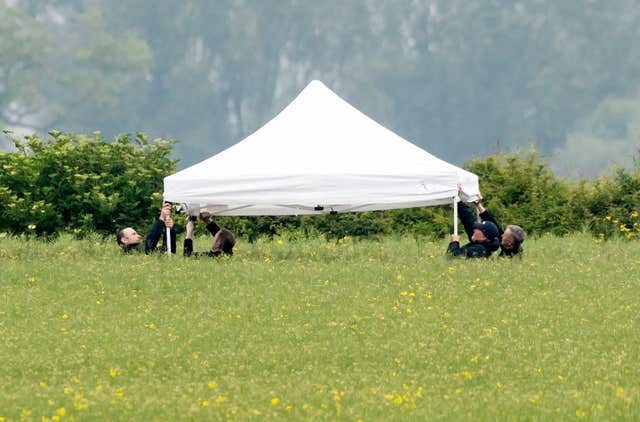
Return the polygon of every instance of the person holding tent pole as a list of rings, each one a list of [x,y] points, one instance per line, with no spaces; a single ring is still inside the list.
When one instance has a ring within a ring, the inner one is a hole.
[[[463,201],[457,201],[457,212],[460,219],[469,238],[470,242],[463,246],[460,246],[459,236],[453,233],[446,253],[454,257],[479,258],[488,258],[492,253],[498,249],[500,244],[498,227],[493,221],[484,221],[478,222],[474,212]]]
[[[526,234],[522,227],[513,224],[507,225],[503,231],[493,216],[486,210],[482,204],[483,197],[479,193],[477,202],[475,202],[481,221],[489,221],[495,224],[499,231],[500,247],[501,251],[499,255],[501,257],[521,257],[523,252],[521,245],[524,241]]]
[[[206,225],[206,227],[213,237],[211,249],[207,252],[193,252],[193,242],[194,224],[198,217],[196,216],[189,216],[185,227],[185,238],[183,248],[183,256],[205,256],[214,257],[222,255],[233,255],[233,248],[236,242],[235,237],[231,232],[218,226],[215,222],[211,221],[209,213],[200,213],[200,218]]]
[[[141,243],[141,236],[131,227],[127,227],[119,230],[116,236],[117,243],[125,253],[129,253],[137,251],[143,251],[147,254],[151,253],[157,250],[157,245],[161,237],[163,237],[163,242],[159,250],[163,251],[167,251],[167,236],[169,233],[170,237],[171,252],[175,254],[176,246],[176,237],[170,210],[171,204],[164,202],[160,214],[145,239],[143,249]]]

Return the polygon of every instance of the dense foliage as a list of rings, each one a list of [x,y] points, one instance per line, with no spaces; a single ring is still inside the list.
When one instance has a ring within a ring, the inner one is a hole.
[[[35,234],[41,236],[52,235],[65,230],[71,230],[80,235],[89,231],[96,231],[103,234],[112,233],[119,227],[147,221],[150,215],[156,214],[162,199],[163,177],[175,171],[175,161],[170,158],[173,142],[159,139],[149,142],[145,134],[139,133],[133,138],[129,135],[120,135],[110,144],[97,131],[93,137],[51,131],[49,140],[44,140],[36,135],[25,137],[22,141],[12,136],[17,152],[0,154],[0,232]]]
[[[120,135],[110,144],[97,133],[93,137],[52,132],[50,139],[45,141],[36,135],[12,139],[17,148],[17,152],[0,154],[0,233],[50,235],[63,231],[72,231],[81,236],[91,230],[108,236],[127,224],[144,231],[157,213],[162,200],[163,178],[175,170],[175,162],[170,158],[173,142],[164,140],[148,141],[146,135]],[[503,224],[520,224],[532,236],[550,233],[560,235],[585,230],[602,236],[622,235],[631,238],[640,236],[638,213],[640,209],[640,168],[615,170],[608,176],[577,183],[557,178],[535,151],[524,154],[503,154],[473,159],[464,166],[479,176],[485,207]],[[386,211],[298,217],[220,217],[219,223],[252,242],[261,236],[309,237],[321,234],[330,239],[339,239],[345,236],[364,237],[393,234],[437,238],[447,235],[452,229],[452,207],[442,206]],[[182,219],[176,219],[179,232]]]

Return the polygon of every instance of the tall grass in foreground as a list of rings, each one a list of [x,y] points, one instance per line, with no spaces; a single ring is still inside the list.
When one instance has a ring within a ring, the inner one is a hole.
[[[451,260],[442,256],[447,243],[388,238],[378,241],[273,240],[249,244],[240,242],[232,259],[186,259],[180,256],[122,256],[113,242],[75,241],[65,237],[53,244],[0,238],[0,420],[106,419],[110,420],[245,419],[395,420],[402,419],[597,419],[640,420],[640,320],[640,242],[611,241],[603,243],[583,234],[564,238],[528,239],[523,260]],[[206,248],[205,239],[198,239],[198,249]]]

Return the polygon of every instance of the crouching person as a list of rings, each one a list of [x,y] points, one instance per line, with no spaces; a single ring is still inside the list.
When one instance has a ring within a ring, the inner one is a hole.
[[[206,227],[213,237],[211,249],[206,252],[193,252],[193,237],[195,222],[198,217],[189,217],[187,221],[185,229],[186,233],[183,248],[183,252],[184,256],[208,256],[213,257],[223,255],[233,255],[233,248],[236,242],[235,236],[229,231],[218,226],[215,222],[211,221],[208,213],[201,213],[200,218],[206,225]]]
[[[171,250],[174,254],[176,250],[176,239],[175,232],[173,228],[173,221],[170,214],[170,203],[164,203],[159,217],[155,222],[145,239],[143,248],[141,242],[142,237],[136,230],[131,227],[127,227],[119,230],[116,236],[117,243],[122,249],[124,253],[139,252],[143,251],[148,254],[158,250],[166,252],[167,248],[166,228],[170,228],[171,246]],[[157,246],[161,236],[163,240],[162,244],[159,249]]]
[[[463,246],[460,245],[460,240],[458,235],[451,235],[451,240],[448,246],[447,253],[454,257],[479,258],[487,258],[500,247],[499,229],[493,221],[485,221],[477,222],[474,214],[468,206],[462,202],[458,202],[458,214],[462,222],[470,242]]]
[[[499,233],[501,251],[499,256],[504,257],[522,257],[523,251],[522,246],[521,246],[525,239],[526,235],[522,227],[513,224],[507,225],[503,232],[500,227],[500,226],[493,216],[486,210],[482,204],[482,195],[479,195],[479,199],[476,203],[480,218],[485,221],[491,221],[498,227]]]

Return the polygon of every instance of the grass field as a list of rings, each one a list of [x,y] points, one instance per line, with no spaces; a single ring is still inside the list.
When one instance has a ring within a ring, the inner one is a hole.
[[[232,259],[186,259],[181,256],[122,256],[113,242],[62,238],[53,244],[0,237],[0,421],[35,420],[173,420],[178,419],[235,420],[284,418],[294,420],[410,420],[579,419],[640,420],[640,241],[600,242],[586,235],[528,239],[523,260],[449,260],[442,255],[447,243],[388,238],[376,241],[273,240],[251,245],[241,241]],[[198,239],[197,249],[205,249],[205,239]]]

